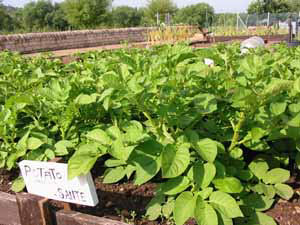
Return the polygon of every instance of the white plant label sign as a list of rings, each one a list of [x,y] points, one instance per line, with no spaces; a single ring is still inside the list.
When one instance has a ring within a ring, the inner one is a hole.
[[[27,190],[29,193],[44,197],[55,200],[83,205],[92,206],[96,206],[99,202],[91,174],[89,172],[87,175],[78,177],[68,181],[68,165],[63,163],[46,162],[32,161],[25,160],[21,162],[20,161],[19,166],[26,185]]]

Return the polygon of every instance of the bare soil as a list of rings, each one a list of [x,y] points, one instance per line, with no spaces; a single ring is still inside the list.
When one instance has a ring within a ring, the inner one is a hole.
[[[0,191],[8,193],[14,193],[11,190],[12,181],[17,178],[19,174],[17,170],[9,171],[5,171],[7,170],[0,169]]]
[[[271,210],[267,212],[268,215],[272,217],[281,225],[300,225],[300,219],[299,221],[300,211],[300,204],[298,200],[293,202],[283,201],[279,201]]]

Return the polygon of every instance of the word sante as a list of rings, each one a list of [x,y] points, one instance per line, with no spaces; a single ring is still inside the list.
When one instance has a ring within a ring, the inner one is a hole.
[[[57,192],[58,193],[54,194],[62,200],[78,201],[82,202],[86,202],[85,195],[85,193],[83,192],[78,191],[74,190],[70,190],[62,188],[57,188]]]

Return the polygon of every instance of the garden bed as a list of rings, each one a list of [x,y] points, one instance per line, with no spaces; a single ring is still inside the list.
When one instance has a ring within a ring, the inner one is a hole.
[[[100,201],[97,207],[74,206],[75,211],[94,215],[109,218],[136,224],[165,224],[174,220],[177,225],[190,224],[207,224],[211,222],[215,224],[262,225],[274,225],[275,221],[268,214],[282,223],[290,223],[293,215],[298,215],[297,181],[295,177],[300,167],[300,103],[299,50],[280,45],[257,49],[241,56],[239,44],[219,45],[209,49],[194,49],[185,44],[154,46],[150,49],[124,49],[113,51],[92,52],[77,55],[77,60],[65,65],[59,60],[38,57],[26,58],[16,54],[5,52],[0,54],[0,166],[13,173],[3,172],[3,190],[9,192],[11,180],[17,176],[18,162],[25,160],[48,161],[61,157],[68,165],[68,175],[70,179],[92,172]],[[16,194],[21,221],[38,213],[41,199],[25,194]],[[50,206],[42,205],[42,209],[51,209],[58,221],[70,221],[77,213],[70,212],[61,218],[63,204],[50,200]],[[14,190],[24,188],[20,178],[14,185]],[[293,210],[285,214],[278,210],[286,206]],[[82,221],[89,216],[78,214],[75,218]],[[12,195],[6,194],[4,198],[14,202]],[[36,208],[30,208],[30,202]],[[42,215],[51,215],[45,211]],[[76,220],[75,224],[82,224]]]

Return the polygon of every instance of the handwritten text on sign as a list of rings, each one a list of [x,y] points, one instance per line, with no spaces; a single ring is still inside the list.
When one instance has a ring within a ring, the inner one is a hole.
[[[51,199],[67,202],[90,206],[94,206],[98,204],[98,199],[93,181],[90,173],[85,176],[81,176],[73,179],[74,180],[68,180],[68,168],[67,164],[47,162],[29,161],[26,160],[19,163],[22,175],[25,181],[26,187],[28,192],[33,194]]]

